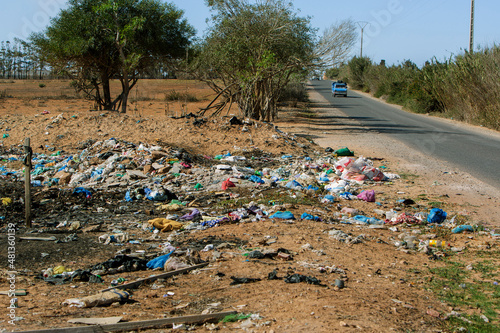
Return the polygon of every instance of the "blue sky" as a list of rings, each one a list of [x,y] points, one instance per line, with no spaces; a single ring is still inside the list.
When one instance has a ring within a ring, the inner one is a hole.
[[[363,55],[368,56],[375,62],[385,59],[388,64],[396,64],[408,59],[420,66],[434,56],[441,60],[460,53],[469,47],[470,0],[314,0],[297,0],[291,1],[302,16],[310,16],[312,26],[319,29],[320,33],[327,27],[340,20],[351,18],[355,21],[369,22],[364,31]],[[25,39],[32,31],[41,31],[49,22],[49,17],[55,16],[59,10],[65,6],[67,0],[23,0],[9,1],[3,0],[0,14],[0,41],[11,40],[15,37]],[[500,25],[498,17],[500,10],[500,0],[475,0],[475,47],[500,44]],[[200,37],[207,26],[206,19],[211,15],[203,0],[170,0],[179,8],[184,10],[186,18],[197,30]],[[360,41],[353,52],[359,55],[360,49]]]

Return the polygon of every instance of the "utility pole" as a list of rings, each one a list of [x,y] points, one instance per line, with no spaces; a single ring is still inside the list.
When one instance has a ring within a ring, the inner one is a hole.
[[[474,49],[474,20],[475,12],[474,14],[475,8],[475,0],[471,0],[471,12],[470,31],[470,37],[469,52],[472,53],[473,53]]]
[[[357,22],[357,23],[361,29],[361,45],[360,56],[362,59],[363,55],[363,39],[364,31],[365,27],[369,24],[369,22],[365,22],[361,21],[362,22]]]

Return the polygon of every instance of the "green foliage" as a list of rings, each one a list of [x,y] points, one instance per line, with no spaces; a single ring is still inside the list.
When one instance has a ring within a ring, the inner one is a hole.
[[[194,32],[193,28],[182,18],[183,12],[176,9],[173,5],[164,3],[158,0],[69,0],[68,8],[61,11],[44,33],[34,34],[30,38],[40,54],[55,68],[72,76],[77,82],[76,87],[93,96],[98,104],[105,109],[115,109],[123,102],[122,112],[126,109],[127,96],[130,90],[137,81],[139,75],[145,73],[160,62],[168,62],[185,56],[186,49]],[[109,84],[110,78],[118,77],[122,83],[122,91],[115,100],[112,100]]]
[[[331,68],[326,70],[325,73],[326,77],[331,79],[335,79],[335,80],[340,76],[341,70],[339,67],[334,67],[336,68]]]
[[[46,84],[44,83],[39,83],[39,87],[42,88],[46,87]]]
[[[212,17],[212,24],[204,41],[200,47],[200,54],[194,65],[198,78],[207,81],[216,92],[223,92],[222,96],[228,101],[235,101],[247,117],[268,121],[276,115],[276,104],[282,90],[296,75],[305,75],[304,69],[312,62],[314,41],[314,31],[311,27],[308,18],[299,17],[294,11],[292,5],[280,0],[259,1],[252,3],[246,0],[215,0],[207,2],[215,14]]]
[[[474,53],[467,53],[457,56],[454,61],[447,64],[447,70],[442,78],[442,84],[440,87],[440,97],[452,117],[479,125],[483,125],[495,129],[500,130],[500,46],[493,47],[484,49]]]
[[[366,80],[366,76],[372,65],[370,59],[365,57],[358,57],[356,56],[350,60],[348,64],[349,72],[349,83],[353,89],[363,89],[367,87]]]

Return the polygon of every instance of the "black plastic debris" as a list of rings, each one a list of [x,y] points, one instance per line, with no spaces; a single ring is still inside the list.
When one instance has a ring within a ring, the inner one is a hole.
[[[90,270],[82,270],[81,269],[74,271],[71,275],[65,274],[61,274],[50,276],[44,277],[42,274],[39,278],[43,279],[46,282],[50,284],[59,285],[71,282],[79,281],[79,282],[102,283],[103,279],[99,275],[95,275],[90,272]]]
[[[265,258],[265,255],[261,252],[257,250],[250,252],[248,255],[249,258],[256,259],[261,259]]]
[[[258,278],[240,278],[232,276],[230,278],[234,281],[229,284],[232,285],[243,284],[257,282],[262,280]]]
[[[233,116],[229,121],[230,124],[233,125],[243,125],[242,121],[240,120],[235,116]]]
[[[286,276],[284,281],[287,283],[298,283],[305,282],[309,284],[318,285],[323,286],[320,280],[316,278],[311,276],[307,276],[295,273],[297,274]]]
[[[114,270],[122,272],[129,272],[133,271],[146,270],[147,268],[146,263],[147,265],[148,260],[124,255],[118,255],[113,258],[106,261],[93,266],[90,271],[102,271],[107,272],[111,270]]]
[[[96,275],[92,274],[89,270],[83,270],[79,269],[74,272],[73,273],[70,278],[72,282],[73,281],[87,282],[94,283],[102,283],[103,279],[98,275]]]
[[[404,199],[402,203],[403,203],[404,206],[409,206],[414,205],[416,204],[414,200],[410,199]]]
[[[206,120],[202,119],[197,119],[193,121],[193,125],[196,126],[200,126],[204,124],[205,122],[206,124]]]
[[[100,159],[105,160],[114,155],[114,153],[110,152],[103,152],[105,153],[101,153],[98,157]]]
[[[268,273],[268,280],[277,280],[282,279],[277,276],[278,273],[276,269],[275,268],[272,272]]]

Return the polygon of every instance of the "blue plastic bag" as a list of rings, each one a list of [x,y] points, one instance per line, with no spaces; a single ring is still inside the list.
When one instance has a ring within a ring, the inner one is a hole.
[[[310,214],[306,213],[304,213],[301,215],[301,219],[309,220],[320,221],[322,220],[317,216],[314,216]]]
[[[259,177],[255,175],[253,175],[250,177],[250,181],[261,184],[262,184],[266,183]]]
[[[92,194],[90,191],[85,189],[86,188],[80,187],[78,187],[74,189],[73,194],[78,194],[83,193],[88,199],[91,198]]]
[[[427,217],[427,221],[428,223],[432,223],[441,224],[446,219],[447,215],[447,213],[441,209],[437,208],[433,208],[430,212]]]
[[[292,189],[302,189],[303,187],[300,183],[295,180],[294,180],[290,181],[290,182],[286,184],[286,187]]]
[[[171,252],[165,255],[163,255],[154,259],[150,260],[146,265],[148,268],[152,269],[164,267],[165,263],[169,258],[170,256],[174,251],[171,251]]]
[[[280,212],[282,211],[277,211],[277,212],[271,215],[270,218],[287,219],[295,219],[294,215],[290,211]]]
[[[466,231],[468,231],[473,232],[474,230],[472,226],[468,225],[461,225],[459,226],[458,226],[452,230],[452,233],[460,233]]]
[[[133,201],[133,199],[130,194],[130,190],[127,190],[125,197],[125,199],[128,203],[129,202]]]
[[[354,220],[360,222],[371,225],[381,225],[385,223],[381,220],[374,218],[370,218],[363,215],[358,215],[353,217]]]
[[[325,195],[323,198],[323,200],[327,200],[332,203],[335,201],[335,196],[331,195]]]
[[[342,199],[351,200],[355,198],[355,197],[352,193],[348,192],[342,192],[344,193],[340,193],[339,195]]]

